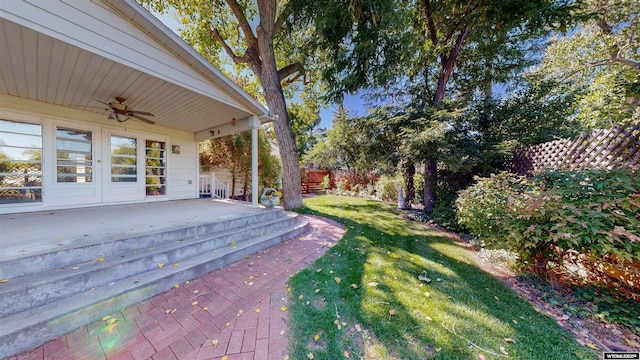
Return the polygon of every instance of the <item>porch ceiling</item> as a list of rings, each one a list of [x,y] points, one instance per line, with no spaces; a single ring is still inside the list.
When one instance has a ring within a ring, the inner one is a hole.
[[[105,124],[114,121],[107,119],[109,113],[104,105],[97,101],[112,102],[117,95],[126,98],[126,104],[131,106],[134,110],[153,112],[154,117],[150,117],[157,125],[186,131],[195,132],[230,123],[232,118],[239,120],[249,117],[251,113],[236,107],[125,65],[7,20],[0,18],[0,93],[41,102],[79,109],[104,115]]]

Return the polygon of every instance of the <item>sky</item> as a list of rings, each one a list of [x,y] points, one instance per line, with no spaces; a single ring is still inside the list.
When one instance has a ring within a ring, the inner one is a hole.
[[[344,100],[344,104],[350,116],[363,116],[367,114],[367,108],[365,100],[358,94],[354,95],[345,95]],[[321,108],[320,113],[321,121],[318,127],[325,128],[331,128],[334,113],[337,109],[337,105],[334,105],[327,108]],[[167,13],[163,14],[152,12],[152,14],[162,21],[166,26],[177,34],[180,24],[174,17],[172,13]]]

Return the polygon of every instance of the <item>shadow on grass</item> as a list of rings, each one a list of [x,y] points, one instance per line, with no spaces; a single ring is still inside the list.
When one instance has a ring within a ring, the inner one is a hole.
[[[304,359],[310,351],[316,359],[342,359],[346,350],[352,358],[437,359],[476,359],[481,354],[487,359],[507,357],[522,359],[574,359],[597,358],[591,351],[577,344],[569,333],[558,327],[553,320],[539,313],[527,302],[477,267],[469,258],[465,248],[452,240],[451,236],[399,218],[393,205],[358,199],[328,197],[309,200],[303,212],[333,219],[345,225],[347,231],[341,241],[311,267],[291,278],[292,359]],[[314,340],[314,335],[320,335],[320,341]]]

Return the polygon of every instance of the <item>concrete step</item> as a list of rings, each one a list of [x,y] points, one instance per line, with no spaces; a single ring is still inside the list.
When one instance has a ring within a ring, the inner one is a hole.
[[[256,239],[270,233],[295,226],[296,218],[294,214],[282,214],[277,219],[270,219],[254,225],[226,230],[212,234],[208,233],[187,237],[182,236],[171,242],[166,242],[157,246],[118,254],[108,257],[101,257],[100,262],[95,259],[88,262],[73,264],[66,264],[53,270],[18,277],[0,287],[0,317],[12,314],[82,292],[101,287],[120,280],[134,277],[138,274],[162,266],[179,266],[183,260],[208,252],[217,252],[221,248],[248,239]]]
[[[18,312],[5,309],[0,322],[0,358],[11,356],[30,349],[96,320],[103,316],[161,293],[180,283],[193,279],[283,241],[308,232],[308,223],[298,218],[296,214],[280,212],[277,216],[261,223],[213,233],[192,234],[189,238],[180,237],[162,242],[153,249],[135,250],[113,255],[100,262],[92,261],[75,265],[71,264],[61,271],[50,271],[41,275],[51,276],[48,280],[37,280],[38,286],[28,286],[28,280],[34,280],[37,276],[29,275],[2,285],[12,284],[12,288],[1,288],[2,307],[9,307],[4,304],[8,301],[13,305],[22,309]],[[159,262],[166,264],[159,268]],[[54,296],[46,295],[53,291]],[[26,308],[21,302],[29,304]]]
[[[123,234],[107,236],[98,239],[92,242],[77,241],[83,245],[77,246],[64,245],[54,251],[49,250],[22,256],[14,256],[0,261],[0,279],[13,279],[21,276],[53,270],[69,264],[78,264],[94,260],[99,257],[107,258],[119,254],[155,247],[181,239],[208,234],[213,234],[227,230],[243,228],[258,223],[282,217],[285,212],[281,209],[273,209],[256,214],[237,216],[212,222],[197,223],[168,230],[154,230],[132,236],[127,236]],[[66,239],[65,243],[74,244],[74,239]]]

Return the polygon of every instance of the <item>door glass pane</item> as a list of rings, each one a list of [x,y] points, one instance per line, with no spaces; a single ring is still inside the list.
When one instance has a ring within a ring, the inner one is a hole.
[[[62,128],[57,128],[56,132],[57,168],[57,182],[70,183],[89,183],[93,181],[92,144],[92,131],[86,131]]]
[[[146,190],[146,194],[151,196],[156,195],[166,195],[166,148],[164,142],[146,140],[145,145],[145,168]]]
[[[118,136],[111,136],[111,182],[137,182],[137,141],[135,138],[131,138]]]
[[[0,203],[15,203],[41,201],[42,197],[42,148],[41,125],[0,119]]]

